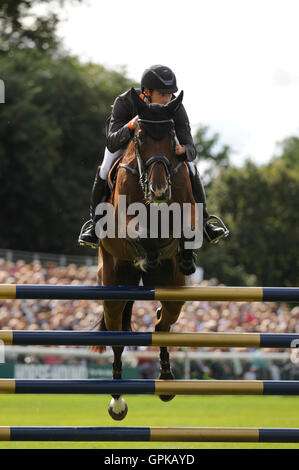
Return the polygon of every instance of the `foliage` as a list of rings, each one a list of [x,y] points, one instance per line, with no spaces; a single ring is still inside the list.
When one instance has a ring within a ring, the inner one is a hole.
[[[0,56],[0,70],[6,86],[6,103],[2,107],[0,118],[0,176],[2,183],[0,189],[0,198],[4,202],[0,216],[1,226],[6,228],[0,232],[0,245],[5,248],[73,253],[77,251],[77,238],[82,223],[88,216],[90,194],[96,168],[101,161],[105,145],[105,124],[115,96],[133,84],[123,75],[92,64],[81,65],[78,60],[70,57],[56,58],[33,49],[25,50],[11,50],[9,56]]]
[[[56,31],[59,20],[59,8],[66,4],[65,0],[5,0],[1,2],[0,9],[0,53],[8,53],[11,48],[17,48],[22,49],[33,48],[43,52],[52,53],[60,48],[60,42],[56,35]],[[45,11],[43,15],[39,12],[41,5]],[[82,0],[74,0],[77,2]]]
[[[209,128],[206,126],[200,126],[197,130],[194,137],[194,143],[196,148],[198,160],[199,163],[204,163],[204,169],[201,173],[204,181],[208,184],[219,174],[219,171],[224,171],[229,168],[231,150],[229,146],[225,145],[220,145],[219,140],[219,134],[215,133],[210,136],[209,133]]]
[[[105,145],[105,124],[115,97],[134,84],[126,76],[125,70],[116,73],[96,64],[81,64],[78,59],[66,55],[56,34],[59,17],[58,7],[64,5],[66,0],[11,0],[0,2],[0,72],[5,84],[5,105],[1,104],[0,125],[0,198],[2,205],[0,216],[0,246],[4,248],[72,253],[87,252],[82,248],[78,248],[77,239],[82,222],[87,219],[91,188],[96,168],[101,160]],[[230,237],[216,246],[205,244],[199,252],[199,264],[205,269],[205,278],[216,277],[225,284],[270,285],[298,285],[298,201],[299,137],[293,136],[281,142],[280,153],[267,165],[258,167],[249,161],[240,169],[230,166],[231,148],[219,144],[219,134],[209,135],[209,127],[201,126],[194,137],[199,163],[203,163],[208,200],[208,211],[222,216],[231,231]],[[45,7],[44,13],[40,14],[40,5]]]
[[[283,140],[279,145],[280,151],[280,155],[283,160],[284,161],[287,168],[293,169],[299,171],[299,137],[297,136],[292,136]]]
[[[226,172],[221,173],[218,178],[214,180],[208,193],[208,200],[210,204],[210,212],[220,214],[230,228],[231,236],[216,247],[212,246],[204,247],[199,255],[199,264],[205,268],[206,278],[213,276],[228,284],[251,284],[269,286],[291,286],[298,285],[299,280],[298,259],[296,255],[298,248],[299,231],[297,221],[299,190],[299,175],[295,168],[298,164],[298,159],[291,166],[286,154],[259,168],[248,160],[243,168],[239,169],[232,167]]]

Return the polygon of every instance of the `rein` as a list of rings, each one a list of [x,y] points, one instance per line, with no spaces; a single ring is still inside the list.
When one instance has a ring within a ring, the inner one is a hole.
[[[146,199],[149,193],[149,181],[153,171],[154,167],[157,163],[162,163],[164,166],[166,172],[167,180],[170,189],[171,191],[171,180],[174,175],[178,172],[179,168],[183,165],[184,161],[179,162],[174,168],[173,165],[164,155],[157,154],[150,157],[145,163],[141,155],[138,136],[135,134],[133,138],[135,150],[135,155],[137,163],[138,170],[132,168],[128,165],[122,163],[118,166],[125,168],[133,174],[139,176],[139,182],[143,192]],[[169,123],[174,121],[172,119],[160,121],[155,121],[143,119],[139,119],[138,122],[141,123]],[[152,167],[148,173],[148,169],[152,164]]]

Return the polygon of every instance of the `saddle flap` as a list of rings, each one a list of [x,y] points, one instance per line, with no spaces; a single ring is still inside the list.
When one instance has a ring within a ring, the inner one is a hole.
[[[114,163],[109,172],[108,177],[108,184],[111,191],[113,191],[115,186],[117,174],[119,166],[120,163],[124,155],[121,155]]]

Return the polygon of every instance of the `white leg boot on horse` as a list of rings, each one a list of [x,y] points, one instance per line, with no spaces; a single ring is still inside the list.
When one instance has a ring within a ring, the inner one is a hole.
[[[110,331],[127,331],[131,328],[127,328],[127,316],[131,319],[132,302],[120,301],[106,301],[104,304],[104,316],[106,329]],[[113,419],[118,421],[123,420],[126,416],[128,411],[128,407],[124,398],[120,395],[113,395],[108,407],[108,412]],[[113,366],[113,379],[118,380],[122,380],[122,363],[121,359],[124,347],[120,346],[113,346],[114,359]],[[122,312],[121,316],[118,312]]]

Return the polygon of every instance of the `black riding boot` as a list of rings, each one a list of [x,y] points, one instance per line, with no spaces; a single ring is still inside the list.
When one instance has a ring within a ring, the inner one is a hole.
[[[95,214],[95,211],[98,204],[106,200],[107,192],[107,182],[100,177],[100,171],[101,167],[99,166],[97,170],[96,176],[94,182],[91,195],[90,208],[90,220],[89,220],[83,224],[78,241],[80,245],[88,246],[96,249],[98,245],[98,238],[95,231],[96,221],[97,223],[98,218]]]
[[[224,224],[221,219],[215,216],[209,216],[206,205],[206,197],[204,187],[198,172],[196,168],[196,174],[194,175],[190,168],[190,178],[192,186],[195,202],[203,204],[203,233],[204,237],[208,242],[213,243],[217,243],[221,239],[228,236],[229,232]],[[223,226],[221,227],[210,222],[211,219],[214,219],[221,223]]]

